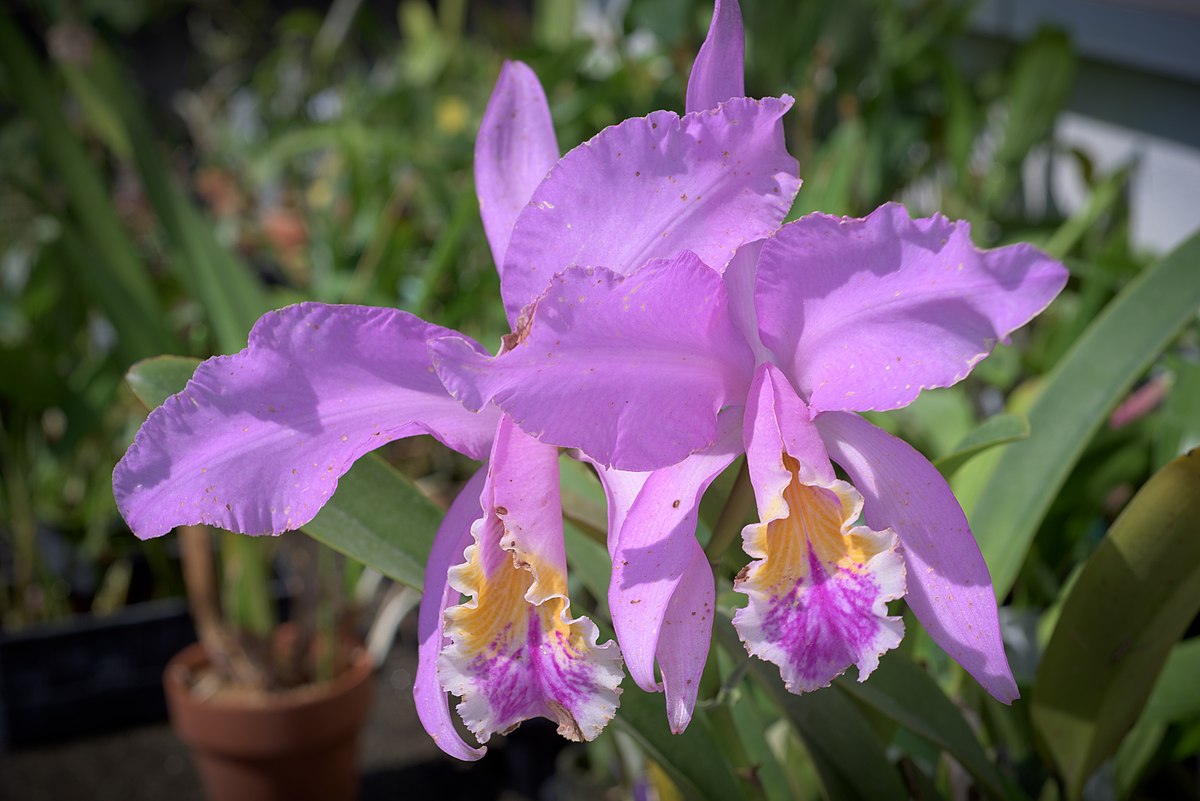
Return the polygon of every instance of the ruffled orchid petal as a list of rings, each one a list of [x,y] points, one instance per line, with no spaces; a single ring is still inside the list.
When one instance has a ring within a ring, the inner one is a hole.
[[[485,232],[498,270],[503,265],[513,227],[521,211],[560,156],[545,94],[535,74],[522,62],[506,60],[484,113],[474,152],[475,183]]]
[[[806,408],[774,365],[761,365],[746,410],[746,452],[761,521],[743,530],[743,549],[755,560],[740,573],[733,588],[749,597],[748,605],[734,615],[734,625],[750,653],[778,665],[787,690],[798,694],[825,686],[852,665],[857,665],[861,682],[876,668],[880,655],[899,644],[903,633],[902,620],[887,615],[887,603],[904,595],[905,571],[894,532],[855,525],[862,509],[862,497],[849,483],[835,479],[828,456]]]
[[[736,413],[722,415],[722,436],[712,448],[689,457],[675,465],[650,473],[624,521],[613,559],[613,570],[609,593],[609,609],[630,675],[641,688],[652,693],[662,689],[655,675],[655,660],[661,657],[660,638],[666,616],[693,559],[700,500],[708,486],[741,452],[740,428]],[[664,676],[679,686],[698,679],[708,650],[712,623],[712,575],[708,569],[706,604],[677,605],[675,625],[687,626],[687,631],[675,631],[674,645],[687,653],[673,655],[672,665],[687,670],[686,676]],[[690,580],[692,601],[701,601],[695,594],[704,582],[693,575]]]
[[[784,147],[781,117],[792,104],[792,98],[755,100],[737,97],[717,108],[680,117],[667,110],[623,121],[564,155],[518,217],[506,257],[501,288],[510,323],[517,329],[521,312],[530,299],[542,293],[553,275],[576,266],[599,266],[627,276],[652,259],[673,257],[683,250],[692,250],[707,264],[720,269],[742,243],[766,236],[783,221],[798,187],[797,164]]]
[[[967,224],[937,216],[913,221],[901,205],[887,204],[863,220],[813,214],[784,226],[763,248],[759,264],[756,303],[762,338],[814,411],[895,409],[909,404],[923,388],[951,386],[962,378],[1001,341],[1047,306],[1068,280],[1065,268],[1028,244],[981,252],[972,245]]]
[[[869,526],[892,528],[900,538],[908,576],[908,604],[934,641],[963,667],[994,697],[1007,704],[1020,697],[1001,640],[996,600],[988,569],[957,500],[938,471],[909,445],[851,413],[833,412],[818,415],[815,421],[834,460],[845,470],[865,497],[865,519]]]
[[[150,415],[114,472],[113,489],[121,513],[139,538],[159,536],[177,526],[202,523],[248,534],[280,533],[307,524],[332,494],[340,478],[360,456],[390,441],[415,434],[432,434],[449,447],[478,459],[490,446],[498,415],[494,408],[471,415],[450,397],[432,370],[425,341],[453,332],[394,309],[304,303],[263,315],[250,333],[248,348],[235,355],[212,358],[200,365],[184,391],[170,398]],[[460,347],[479,350],[479,346],[463,338]]]
[[[688,113],[714,108],[730,98],[744,97],[744,37],[741,13],[737,0],[716,0],[708,34],[694,61],[688,83],[686,95],[686,109]]]
[[[450,569],[449,584],[470,599],[445,611],[445,635],[450,642],[439,655],[437,673],[443,688],[463,699],[457,708],[467,727],[485,744],[493,733],[509,731],[526,719],[541,716],[558,722],[558,734],[573,740],[593,740],[614,715],[620,693],[621,659],[615,642],[597,645],[598,629],[587,617],[570,618],[559,488],[557,450],[524,435],[506,418],[501,419],[490,463],[491,467],[480,501],[485,515],[472,526],[473,543],[464,552],[466,562]]]
[[[467,340],[451,337],[430,343],[437,372],[451,393],[472,410],[496,403],[528,433],[545,442],[579,448],[600,464],[641,472],[676,463],[691,453],[711,446],[718,437],[717,414],[721,407],[744,397],[753,358],[748,346],[730,321],[722,278],[689,252],[667,261],[655,261],[628,278],[600,268],[575,268],[555,277],[524,328],[510,339],[510,347],[493,360],[481,355]]]
[[[471,541],[471,525],[481,516],[479,498],[484,486],[487,470],[486,466],[479,470],[463,488],[448,511],[437,532],[427,561],[418,621],[418,665],[413,691],[417,713],[422,725],[439,747],[452,757],[469,761],[478,759],[486,753],[486,748],[473,748],[463,741],[452,722],[446,693],[437,679],[437,658],[445,644],[443,617],[446,608],[458,600],[460,594],[448,584],[448,572],[451,566],[461,560],[464,550]]]

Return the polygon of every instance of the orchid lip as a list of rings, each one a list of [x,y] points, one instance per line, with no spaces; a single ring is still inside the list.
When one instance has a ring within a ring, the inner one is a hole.
[[[805,692],[825,686],[852,665],[858,665],[860,682],[874,670],[881,654],[899,644],[904,627],[900,619],[887,616],[887,602],[903,597],[905,571],[894,531],[877,531],[855,524],[862,510],[862,496],[844,481],[825,482],[802,481],[800,463],[785,452],[780,463],[789,475],[787,487],[776,497],[785,507],[762,523],[748,526],[743,533],[745,551],[756,559],[739,574],[734,589],[749,596],[749,605],[736,614],[734,622],[750,653],[778,665],[789,692]]]

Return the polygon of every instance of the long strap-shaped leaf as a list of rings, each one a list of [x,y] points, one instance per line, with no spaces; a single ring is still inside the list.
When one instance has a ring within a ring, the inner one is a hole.
[[[244,262],[217,240],[212,224],[177,185],[160,157],[150,124],[129,82],[123,79],[118,64],[100,42],[95,42],[87,67],[64,65],[63,69],[77,86],[85,86],[113,110],[130,145],[134,163],[162,228],[170,256],[169,263],[181,281],[202,304],[220,350],[230,353],[244,347],[247,333],[256,319],[269,308],[261,285]]]
[[[1116,748],[1141,711],[1170,652],[1200,608],[1200,448],[1173,461],[1152,477],[1124,510],[1083,569],[1066,600],[1038,672],[1033,692],[1032,720],[1066,783],[1068,799],[1078,798],[1087,779]]]
[[[1028,414],[1032,437],[1006,447],[971,514],[971,524],[989,567],[998,597],[1005,597],[1012,586],[1041,521],[1094,433],[1135,381],[1200,308],[1200,234],[1196,234],[1124,289],[1106,308],[1056,367]]]
[[[72,213],[78,222],[78,236],[70,229],[63,235],[69,262],[77,269],[79,278],[104,309],[119,334],[118,346],[129,361],[157,353],[181,350],[181,346],[165,322],[149,274],[120,223],[100,174],[74,136],[56,101],[56,94],[48,76],[8,16],[0,13],[0,59],[8,78],[6,83],[18,105],[37,123],[45,158],[65,186]]]

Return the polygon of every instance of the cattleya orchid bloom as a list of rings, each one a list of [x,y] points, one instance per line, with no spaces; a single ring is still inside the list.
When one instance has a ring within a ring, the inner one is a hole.
[[[485,752],[462,741],[448,713],[446,692],[462,697],[458,712],[480,743],[537,715],[557,721],[561,735],[592,740],[616,711],[622,674],[616,643],[597,644],[598,630],[587,617],[570,617],[558,481],[558,448],[538,442],[492,405],[468,412],[448,394],[435,373],[426,343],[449,336],[484,355],[478,343],[398,310],[305,303],[266,314],[253,328],[246,350],[201,363],[185,390],[152,412],[114,472],[114,492],[120,511],[138,537],[160,536],[178,525],[203,523],[249,534],[276,534],[303,526],[315,516],[355,460],[391,440],[426,433],[458,452],[486,461],[453,503],[439,529],[427,565],[419,625],[419,666],[413,690],[421,722],[445,752],[462,759],[477,759]],[[504,339],[509,348],[525,336],[529,307],[557,271],[577,264],[601,263],[623,275],[649,261],[694,251],[714,260],[768,234],[782,222],[798,186],[795,162],[784,149],[781,119],[791,100],[741,98],[741,28],[736,2],[717,3],[712,27],[689,81],[687,115],[661,111],[611,127],[560,158],[545,95],[532,70],[520,63],[506,63],[486,110],[476,145],[475,174],[485,232],[501,277],[502,296],[514,334]]]
[[[953,385],[1013,331],[1044,309],[1066,283],[1066,268],[1028,245],[980,251],[971,244],[968,225],[938,216],[914,221],[900,205],[887,204],[863,220],[813,214],[785,225],[771,237],[742,246],[728,265],[685,252],[624,277],[597,266],[558,274],[536,304],[523,342],[491,360],[454,336],[433,343],[435,364],[447,387],[471,409],[496,404],[520,426],[543,441],[578,448],[602,467],[618,527],[608,605],[630,674],[647,691],[659,689],[654,662],[661,670],[675,729],[691,710],[671,707],[670,685],[706,657],[711,631],[681,628],[680,622],[711,616],[711,574],[695,539],[697,504],[711,480],[744,452],[761,521],[742,530],[743,548],[753,559],[733,585],[749,599],[733,621],[749,652],[778,665],[788,690],[802,692],[826,685],[854,664],[862,681],[902,636],[902,622],[887,614],[887,602],[903,596],[934,640],[1003,703],[1019,696],[1001,642],[996,602],[986,564],[948,484],[921,454],[855,413],[905,407],[924,389]],[[834,463],[850,478],[838,479]]]

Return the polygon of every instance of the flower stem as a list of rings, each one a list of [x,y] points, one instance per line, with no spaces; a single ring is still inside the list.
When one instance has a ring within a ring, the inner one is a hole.
[[[747,462],[743,461],[723,509],[714,527],[713,532],[705,551],[707,557],[714,568],[719,564],[725,552],[742,528],[743,522],[754,507],[754,495]]]

